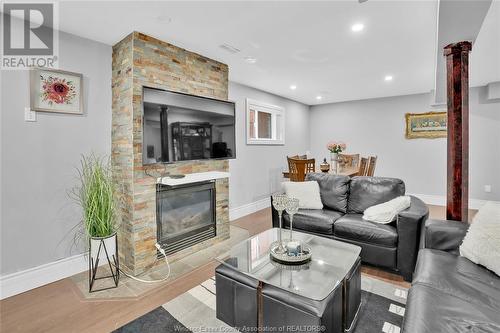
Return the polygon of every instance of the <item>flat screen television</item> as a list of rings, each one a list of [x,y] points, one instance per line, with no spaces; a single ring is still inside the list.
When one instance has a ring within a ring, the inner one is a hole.
[[[170,163],[180,161],[214,159],[226,159],[235,158],[235,103],[231,102],[169,91],[143,87],[143,164]]]

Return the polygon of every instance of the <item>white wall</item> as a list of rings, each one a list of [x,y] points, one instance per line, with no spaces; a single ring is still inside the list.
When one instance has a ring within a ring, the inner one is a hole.
[[[419,94],[330,104],[311,107],[310,134],[310,149],[313,156],[329,156],[325,146],[329,140],[342,140],[348,144],[348,153],[359,153],[365,156],[377,154],[378,158],[375,175],[401,178],[405,181],[408,193],[442,196],[446,196],[446,138],[405,140],[405,113],[420,113],[430,111],[430,94]],[[491,200],[500,200],[500,177],[497,172],[500,168],[500,101],[492,102],[485,99],[486,89],[484,87],[471,89],[469,102],[470,116],[470,197],[474,199]],[[487,184],[492,185],[492,193],[486,193],[482,188]]]
[[[66,191],[75,184],[75,171],[81,155],[92,151],[109,156],[111,144],[111,47],[103,44],[60,32],[60,68],[84,74],[85,112],[83,116],[74,115],[39,113],[34,123],[24,121],[24,108],[29,105],[29,77],[27,71],[1,71],[1,215],[0,245],[1,253],[0,274],[4,275],[45,264],[80,253],[83,249],[73,246],[73,226],[79,222],[79,209],[67,197]],[[318,161],[329,154],[324,145],[331,139],[346,140],[350,152],[379,155],[376,174],[402,178],[407,184],[409,192],[436,195],[445,195],[446,139],[428,140],[404,140],[404,112],[428,112],[430,99],[428,94],[349,102],[311,107],[268,93],[231,82],[229,86],[229,98],[237,103],[236,159],[230,161],[230,208],[234,210],[259,201],[266,201],[271,193],[279,189],[282,171],[287,168],[285,156],[304,153],[309,150]],[[471,118],[470,160],[471,198],[500,200],[500,111],[500,104],[484,101],[485,88],[471,90],[470,102]],[[282,146],[266,146],[246,145],[245,126],[245,98],[249,98],[285,107],[286,144]],[[486,184],[492,184],[493,193],[487,195],[481,188]]]
[[[111,47],[103,44],[60,32],[60,69],[83,73],[84,77],[85,115],[37,113],[37,122],[24,122],[24,108],[29,106],[29,71],[2,71],[1,86],[2,95],[1,106],[1,176],[2,180],[1,241],[1,260],[0,271],[2,275],[41,265],[82,252],[81,248],[73,246],[74,233],[72,229],[79,221],[79,209],[67,197],[67,190],[75,184],[75,168],[79,165],[80,155],[92,152],[109,156],[111,148]]]
[[[236,160],[230,160],[230,208],[238,207],[268,198],[271,193],[277,191],[282,181],[282,171],[287,169],[286,156],[305,153],[309,148],[309,106],[236,83],[230,82],[229,89],[229,99],[236,102]],[[245,125],[246,115],[246,98],[254,99],[262,102],[285,107],[285,145],[246,145],[246,129]]]

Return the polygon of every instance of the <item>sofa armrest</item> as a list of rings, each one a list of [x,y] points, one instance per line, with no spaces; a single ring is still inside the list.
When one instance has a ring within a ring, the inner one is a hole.
[[[411,196],[411,204],[409,208],[401,212],[398,216],[397,224],[398,238],[397,261],[397,267],[400,272],[407,281],[411,281],[413,271],[415,267],[420,239],[420,235],[423,224],[427,220],[429,212],[427,205],[417,197]]]
[[[470,224],[464,222],[445,220],[438,220],[430,219],[426,221],[422,247],[426,248],[458,253],[458,250],[467,231]]]

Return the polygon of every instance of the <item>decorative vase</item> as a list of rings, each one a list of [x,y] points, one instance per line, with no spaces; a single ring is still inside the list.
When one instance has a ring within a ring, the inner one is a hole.
[[[338,158],[338,153],[331,153],[331,158],[332,170],[334,174],[337,174],[338,172],[338,162],[339,156]]]
[[[288,203],[287,201],[286,212],[288,213],[290,221],[290,241],[294,240],[293,239],[293,218],[295,214],[299,211],[299,200],[295,198],[289,198]]]
[[[116,232],[111,235],[106,237],[90,237],[89,242],[89,292],[99,291],[117,287],[119,279],[119,265],[117,240],[117,236]],[[113,285],[96,290],[92,290],[96,279],[106,279],[110,277],[113,281]],[[106,276],[96,277],[100,259],[101,260],[105,260],[111,274]]]
[[[272,200],[273,207],[277,210],[279,218],[278,242],[278,247],[276,250],[276,252],[281,254],[286,252],[286,250],[283,245],[282,238],[282,214],[283,212],[286,208],[288,200],[288,197],[284,194],[277,194],[272,196],[273,202]]]
[[[320,170],[325,173],[327,173],[330,169],[330,164],[328,163],[327,162],[325,157],[323,161],[320,165]]]

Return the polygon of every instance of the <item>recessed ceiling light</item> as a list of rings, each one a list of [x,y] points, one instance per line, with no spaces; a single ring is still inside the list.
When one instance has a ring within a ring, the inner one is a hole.
[[[316,97],[317,100],[321,100],[323,97],[319,95],[317,96]]]
[[[364,29],[364,25],[361,23],[357,23],[351,26],[351,30],[354,32],[359,32],[363,30]]]
[[[290,85],[290,89],[292,90],[296,90],[297,88],[297,86],[295,85]]]
[[[384,78],[385,81],[392,81],[393,80],[393,76],[391,75],[386,75]]]
[[[244,58],[247,63],[254,64],[257,62],[257,59],[253,57],[249,56],[248,56]]]

